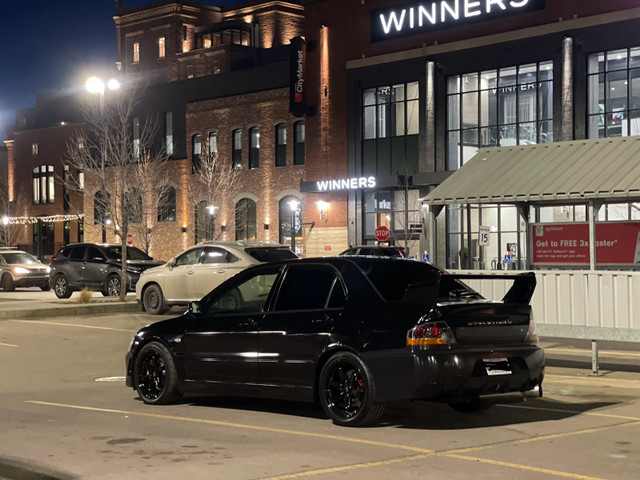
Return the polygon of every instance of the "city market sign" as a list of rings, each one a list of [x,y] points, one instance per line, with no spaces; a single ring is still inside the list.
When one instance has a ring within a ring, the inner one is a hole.
[[[381,9],[372,11],[371,30],[371,41],[375,42],[448,28],[476,22],[506,17],[515,14],[544,9],[546,0],[441,0],[410,3],[403,6]]]

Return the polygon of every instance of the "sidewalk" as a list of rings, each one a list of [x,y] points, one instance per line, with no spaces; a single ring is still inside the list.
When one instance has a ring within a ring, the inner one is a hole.
[[[74,292],[70,299],[58,299],[52,291],[44,292],[37,288],[24,288],[9,292],[0,291],[0,320],[45,317],[135,312],[141,312],[142,308],[137,303],[133,291],[127,295],[124,302],[120,302],[118,297],[105,297],[99,292],[92,292],[91,302],[78,304],[79,292]]]

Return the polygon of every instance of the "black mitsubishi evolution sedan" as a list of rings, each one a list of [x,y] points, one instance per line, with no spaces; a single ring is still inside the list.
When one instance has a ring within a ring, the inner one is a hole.
[[[367,257],[331,257],[288,260],[250,267],[218,286],[181,316],[144,327],[134,337],[126,357],[127,386],[134,388],[146,404],[166,404],[176,402],[186,393],[211,394],[319,401],[327,416],[337,425],[360,426],[376,422],[388,402],[403,400],[442,400],[461,412],[479,409],[481,395],[541,389],[545,365],[544,353],[537,343],[530,302],[536,283],[533,272],[503,277],[514,282],[502,301],[489,301],[460,281],[461,275],[452,275],[432,265],[411,260]]]

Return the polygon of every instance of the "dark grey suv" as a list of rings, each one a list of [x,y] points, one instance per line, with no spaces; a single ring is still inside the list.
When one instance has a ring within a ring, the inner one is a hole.
[[[102,292],[106,296],[116,296],[120,294],[121,284],[120,274],[121,270],[121,245],[83,243],[81,244],[71,244],[64,247],[51,259],[51,269],[49,279],[49,283],[58,298],[69,298],[73,292],[86,288]],[[127,247],[127,291],[134,291],[140,275],[146,269],[163,264],[164,262],[156,260],[137,248],[133,247]]]

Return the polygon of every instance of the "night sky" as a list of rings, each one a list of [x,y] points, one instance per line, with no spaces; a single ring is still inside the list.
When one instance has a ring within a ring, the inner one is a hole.
[[[91,74],[115,75],[116,39],[113,18],[115,14],[115,0],[2,0],[0,12],[0,42],[2,54],[0,72],[0,141],[6,139],[6,128],[14,123],[15,110],[34,107],[37,94],[63,89],[83,88],[84,82]],[[123,0],[123,8],[132,8],[156,3],[160,0]],[[219,6],[246,3],[238,0],[206,0],[199,3]]]

